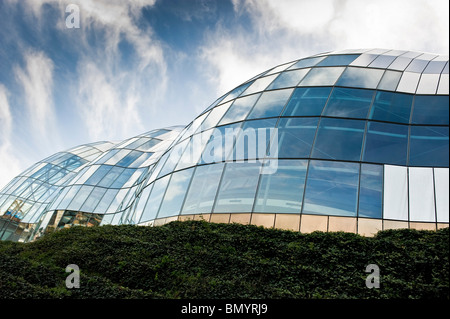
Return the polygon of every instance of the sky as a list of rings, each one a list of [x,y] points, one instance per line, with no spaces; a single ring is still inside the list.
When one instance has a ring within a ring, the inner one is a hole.
[[[119,141],[155,129],[177,125],[186,125],[219,97],[248,79],[276,65],[319,53],[345,49],[380,48],[418,51],[449,55],[449,0],[150,0],[0,0],[0,188],[31,165],[53,154],[82,144],[99,141]]]

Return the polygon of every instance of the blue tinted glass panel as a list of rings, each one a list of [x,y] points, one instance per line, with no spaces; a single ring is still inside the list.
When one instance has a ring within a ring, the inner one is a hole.
[[[111,170],[112,166],[106,165],[101,165],[95,172],[86,182],[86,184],[94,185],[98,185],[96,184]]]
[[[320,116],[329,96],[331,91],[331,87],[322,87],[320,88],[296,88],[288,104],[283,112],[282,116]]]
[[[316,131],[318,122],[318,118],[281,118],[278,127],[278,158],[304,158],[310,156],[311,149]]]
[[[318,67],[312,69],[299,84],[299,86],[326,86],[335,85],[336,81],[341,75],[345,68],[343,67]]]
[[[449,167],[449,127],[418,126],[420,127],[411,126],[410,145],[409,164],[412,166],[438,166]]]
[[[449,96],[422,96],[416,95],[414,101],[412,120],[412,123],[417,124],[449,124]]]
[[[121,188],[130,178],[134,173],[137,170],[135,169],[124,169],[124,170],[118,178],[114,181],[110,187],[113,188]]]
[[[98,184],[98,186],[106,187],[110,187],[113,182],[120,176],[125,169],[126,168],[117,167],[113,167],[104,177]]]
[[[277,120],[278,119],[269,119],[246,121],[242,127],[242,130],[237,137],[233,152],[228,155],[227,160],[235,159],[233,160],[252,159],[261,159],[265,157],[268,145],[271,139]]]
[[[279,116],[283,109],[293,90],[294,89],[288,89],[284,90],[280,90],[264,92],[259,99],[251,112],[248,117],[249,119],[253,119],[271,117],[275,117]]]
[[[257,187],[259,177],[260,165],[259,163],[238,163],[234,162],[226,164],[224,175],[220,185],[214,210],[214,212],[219,213],[247,212],[251,212]]]
[[[370,113],[369,118],[377,120],[402,123],[409,123],[413,97],[413,95],[407,94],[380,91],[376,93],[375,99],[372,107]]]
[[[299,69],[292,71],[288,71],[281,73],[267,89],[269,90],[276,89],[285,88],[295,86],[300,82],[309,70],[310,69]]]
[[[307,160],[277,160],[277,168],[275,172],[270,171],[268,174],[264,174],[265,170],[263,168],[255,205],[253,212],[282,213],[300,213],[301,209],[307,165]]]
[[[161,206],[160,210],[158,214],[158,218],[173,216],[180,214],[182,204],[184,199],[194,170],[192,168],[186,170],[180,171],[173,174],[166,191]]]
[[[236,99],[225,114],[221,120],[218,125],[222,125],[230,123],[235,122],[241,121],[245,119],[257,100],[261,94],[254,94]]]
[[[356,161],[360,160],[362,146],[365,126],[365,121],[353,120],[347,120],[326,118],[322,118],[320,122],[316,139],[311,157],[329,159],[348,160],[352,160]]]
[[[348,67],[342,75],[338,81],[336,85],[341,86],[347,86],[361,88],[365,88],[374,89],[377,87],[380,80],[385,70],[376,69],[360,68],[352,67]]]
[[[309,214],[333,215],[338,216],[356,216],[357,212],[358,191],[359,169],[359,164],[355,163],[351,163],[327,161],[310,161],[310,163],[305,192],[305,197],[303,209],[303,213]]]
[[[383,188],[383,165],[361,164],[360,188],[359,193],[359,202],[358,215],[359,217],[376,218],[382,218],[382,204],[383,196],[382,192]]]
[[[338,117],[361,118],[366,118],[371,104],[374,93],[374,91],[370,90],[357,89],[339,88],[334,88],[332,93],[327,104],[323,113],[323,115],[327,116]]]
[[[139,157],[144,153],[136,151],[132,151],[128,154],[117,163],[116,165],[119,166],[127,167],[128,166],[132,163]]]
[[[407,152],[407,148],[408,126],[402,125],[383,123],[369,122],[367,132],[364,150],[363,161],[389,164],[406,165]]]
[[[317,66],[342,66],[347,65],[354,61],[359,55],[360,54],[356,55],[332,55],[327,57],[319,63],[318,62]]]
[[[223,162],[218,164],[199,166],[196,169],[183,207],[182,214],[198,214],[211,212],[214,202],[218,187],[222,174],[224,166]]]

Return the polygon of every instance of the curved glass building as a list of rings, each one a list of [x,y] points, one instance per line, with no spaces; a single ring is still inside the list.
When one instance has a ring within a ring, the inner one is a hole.
[[[320,54],[280,65],[261,73],[219,98],[187,126],[152,131],[119,143],[102,142],[85,145],[57,154],[36,164],[10,182],[0,193],[0,236],[2,240],[30,241],[56,229],[77,225],[125,224],[158,225],[175,220],[198,219],[215,222],[252,224],[304,232],[318,231],[346,231],[371,236],[379,230],[397,228],[435,229],[449,225],[449,73],[448,56],[407,51],[372,49],[368,50],[350,50]]]

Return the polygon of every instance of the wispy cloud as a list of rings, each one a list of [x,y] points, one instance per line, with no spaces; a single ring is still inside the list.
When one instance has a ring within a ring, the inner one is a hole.
[[[53,84],[53,62],[43,52],[29,51],[24,54],[25,67],[16,66],[15,73],[17,80],[22,87],[24,92],[24,96],[29,117],[29,123],[35,132],[39,134],[41,138],[49,138],[49,130],[52,126],[55,120],[52,94]]]
[[[10,140],[13,124],[13,119],[8,98],[9,92],[6,87],[0,84],[0,157],[1,161],[0,170],[0,189],[10,180],[14,177],[19,170],[20,166],[17,159],[14,155],[12,144]]]

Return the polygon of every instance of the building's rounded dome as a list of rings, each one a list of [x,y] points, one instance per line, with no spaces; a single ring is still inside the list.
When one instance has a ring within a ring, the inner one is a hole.
[[[239,222],[300,231],[347,231],[368,235],[383,229],[402,228],[436,229],[449,226],[449,154],[449,73],[448,56],[407,51],[371,49],[325,53],[279,65],[247,81],[218,99],[171,140],[168,146],[146,166],[145,176],[132,191],[122,186],[88,184],[102,170],[125,170],[130,167],[127,159],[134,151],[125,156],[118,145],[107,145],[107,153],[86,164],[76,178],[67,183],[56,200],[39,210],[39,227],[45,230],[50,224],[73,225],[77,214],[89,214],[88,220],[98,216],[97,223],[156,225],[174,220],[203,219],[213,222]],[[10,184],[0,194],[0,215],[5,214],[17,194],[13,191],[19,186]],[[100,193],[114,193],[115,205],[104,202]],[[117,183],[119,173],[110,176],[111,183]],[[113,163],[102,161],[109,156],[118,160]],[[135,144],[135,139],[125,141],[121,146]]]

